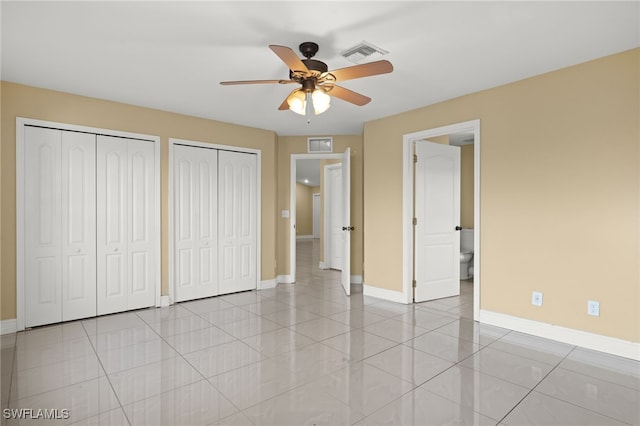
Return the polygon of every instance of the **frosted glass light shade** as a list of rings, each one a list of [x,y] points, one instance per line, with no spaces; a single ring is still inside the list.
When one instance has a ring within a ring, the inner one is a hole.
[[[305,115],[306,111],[306,98],[305,93],[301,90],[296,90],[291,93],[287,99],[287,104],[289,105],[289,109],[296,113],[301,115]]]
[[[325,93],[323,89],[318,88],[312,92],[312,100],[314,108],[314,111],[316,115],[320,114],[324,112],[330,108],[330,100],[331,100],[330,96]]]

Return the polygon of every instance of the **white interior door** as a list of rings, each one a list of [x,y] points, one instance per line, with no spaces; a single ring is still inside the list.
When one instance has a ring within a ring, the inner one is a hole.
[[[341,169],[342,197],[342,209],[343,225],[342,229],[343,241],[343,263],[341,279],[343,287],[347,295],[350,295],[351,276],[350,269],[350,259],[351,237],[351,233],[353,229],[351,225],[350,202],[350,148],[347,148],[343,156]]]
[[[129,209],[127,213],[128,248],[127,252],[129,268],[129,273],[127,279],[127,310],[138,309],[155,305],[156,261],[155,248],[157,243],[156,226],[154,211],[156,207],[154,179],[155,173],[155,148],[153,142],[140,140],[128,140],[128,171],[129,175],[128,200]]]
[[[329,251],[328,265],[330,269],[342,270],[344,263],[344,233],[343,228],[345,224],[344,217],[342,173],[342,168],[340,164],[326,165],[325,172],[327,174],[326,203],[325,202],[328,215],[329,230],[328,235],[329,239],[328,243]]]
[[[175,243],[174,250],[174,280],[176,301],[182,301],[218,295],[217,269],[217,244],[218,174],[217,170],[218,150],[189,146],[175,145],[173,150],[174,162],[173,202]]]
[[[61,191],[61,131],[57,130],[32,127],[25,127],[25,144],[24,148],[25,164],[24,170],[25,206],[25,254],[24,280],[25,284],[25,325],[29,327],[62,321],[62,280],[61,265],[62,245],[61,224],[62,220]]]
[[[25,204],[25,258],[26,326],[34,326],[83,318],[96,315],[95,210],[95,135],[91,134],[27,126],[25,130]]]
[[[313,238],[316,239],[320,238],[320,194],[313,194],[313,202],[312,206],[313,210]]]
[[[226,151],[220,151],[218,155],[219,232],[219,293],[223,294],[253,289],[257,289],[257,182],[256,178],[257,164],[257,159],[255,154]]]
[[[157,236],[155,234],[154,147],[153,142],[98,135],[97,144],[96,178],[97,210],[97,313],[100,315],[151,306],[155,304],[155,248]]]
[[[62,131],[62,205],[62,299],[63,303],[62,320],[67,321],[96,315],[96,207],[95,180],[96,135],[86,133]]]
[[[415,152],[417,159],[415,166],[415,215],[417,222],[415,226],[415,255],[414,262],[416,286],[413,300],[419,302],[459,295],[460,289],[459,278],[460,272],[459,268],[460,250],[459,234],[456,229],[460,219],[460,151],[458,147],[417,140],[415,144]]]
[[[97,146],[96,182],[97,204],[97,311],[99,315],[127,310],[127,290],[128,264],[127,251],[128,181],[127,140],[122,138],[99,136]]]

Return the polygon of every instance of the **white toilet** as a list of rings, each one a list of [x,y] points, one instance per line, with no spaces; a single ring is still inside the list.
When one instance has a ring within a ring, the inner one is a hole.
[[[473,261],[474,239],[474,230],[465,228],[460,231],[460,279],[463,280],[473,278]]]

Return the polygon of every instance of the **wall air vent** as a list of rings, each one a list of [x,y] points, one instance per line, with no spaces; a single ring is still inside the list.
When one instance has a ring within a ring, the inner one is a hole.
[[[376,60],[385,55],[390,53],[366,41],[362,41],[362,42],[355,46],[345,50],[341,52],[341,55],[351,62],[358,64],[370,60]]]
[[[309,137],[308,140],[308,153],[332,153],[332,137]]]

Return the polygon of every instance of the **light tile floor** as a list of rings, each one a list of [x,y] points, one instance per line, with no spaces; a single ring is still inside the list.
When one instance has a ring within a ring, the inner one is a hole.
[[[364,296],[356,285],[350,298],[345,296],[339,282],[339,272],[318,270],[317,242],[303,241],[298,244],[298,283],[263,291],[242,293],[177,304],[167,308],[150,309],[43,327],[1,337],[2,425],[24,424],[137,425],[448,425],[460,424],[515,425],[579,425],[640,424],[640,363],[630,360],[472,322],[472,284],[462,281],[461,296],[422,304],[400,305]],[[6,409],[69,409],[70,418],[54,421],[5,419]]]

